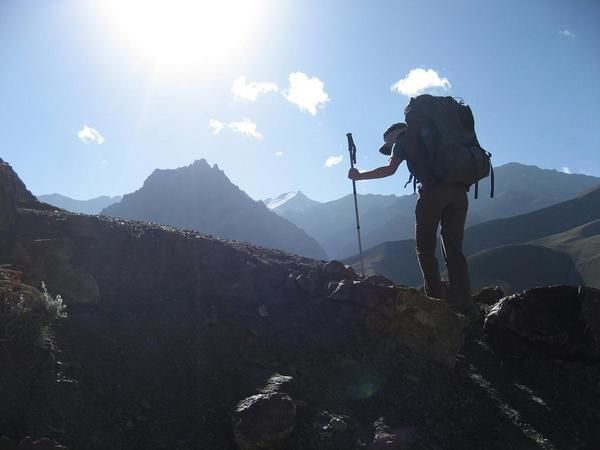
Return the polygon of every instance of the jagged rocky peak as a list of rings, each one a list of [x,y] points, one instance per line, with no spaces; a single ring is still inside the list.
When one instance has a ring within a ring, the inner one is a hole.
[[[150,180],[156,177],[166,177],[174,175],[180,176],[184,174],[193,175],[225,175],[223,171],[218,166],[216,162],[212,167],[205,158],[201,158],[188,165],[171,169],[162,169],[158,168],[153,171],[146,181]]]
[[[306,256],[322,259],[327,257],[322,247],[302,230],[279,216],[270,212],[261,202],[256,202],[237,186],[231,182],[224,172],[215,165],[211,167],[205,159],[200,159],[187,166],[174,169],[154,171],[141,188],[135,192],[124,196],[123,201],[103,209],[102,214],[124,218],[137,219],[174,226],[185,229],[191,229],[229,239],[241,240]]]

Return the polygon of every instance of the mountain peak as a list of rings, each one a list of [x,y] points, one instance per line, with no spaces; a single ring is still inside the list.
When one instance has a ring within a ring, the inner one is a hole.
[[[208,163],[206,159],[202,158],[197,160],[196,160],[187,166],[187,167],[204,168],[211,168],[210,164]],[[217,167],[216,163],[215,165],[214,163],[214,167]]]
[[[139,190],[123,197],[122,201],[103,210],[104,215],[141,220],[170,225],[178,228],[195,230],[229,239],[235,239],[317,258],[325,258],[325,252],[315,240],[291,223],[266,209],[229,180],[225,173],[215,165],[211,167],[206,160],[200,159],[187,166],[174,169],[154,171]]]
[[[265,205],[271,210],[281,215],[291,211],[295,211],[297,212],[304,211],[319,203],[316,201],[309,198],[300,191],[291,191],[280,195],[277,197],[264,200]]]

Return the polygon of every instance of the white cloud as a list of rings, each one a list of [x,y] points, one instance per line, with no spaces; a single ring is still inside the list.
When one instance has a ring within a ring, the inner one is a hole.
[[[212,130],[213,135],[217,135],[227,126],[223,122],[213,119],[212,118],[209,122],[209,126]]]
[[[76,134],[80,140],[87,144],[88,142],[92,141],[100,144],[104,143],[105,139],[97,130],[86,125]]]
[[[560,172],[567,174],[571,174],[573,173],[570,168],[565,166],[560,169]]]
[[[248,119],[243,119],[242,121],[232,122],[228,124],[229,128],[236,132],[250,136],[260,140],[263,139],[263,135],[255,129],[257,128],[255,123]]]
[[[411,97],[419,95],[427,91],[432,91],[441,90],[445,91],[451,88],[451,84],[447,78],[442,78],[434,69],[426,69],[418,68],[416,69],[412,69],[405,78],[399,80],[391,86],[391,90],[398,93]]]
[[[334,157],[333,155],[328,157],[324,164],[325,167],[332,167],[340,163],[343,159],[343,155],[335,156]]]
[[[565,30],[558,31],[560,35],[568,39],[573,39],[577,36],[574,33],[569,30],[565,29]]]
[[[275,156],[278,156],[279,157],[284,155],[284,152],[280,151],[276,152],[275,151]]]
[[[233,83],[231,90],[234,95],[234,100],[243,100],[256,101],[258,95],[263,93],[278,92],[279,90],[278,86],[274,83],[266,82],[247,82],[245,76],[239,76]]]
[[[234,132],[242,134],[261,140],[263,139],[263,135],[257,131],[257,125],[249,119],[245,118],[243,120],[226,123],[212,118],[209,122],[209,126],[213,131],[214,136],[218,134],[225,128],[232,130]]]
[[[316,115],[318,108],[323,108],[326,102],[330,100],[329,96],[324,89],[324,83],[316,77],[311,78],[301,72],[294,72],[289,75],[289,88],[283,92],[283,96],[290,102],[296,105],[302,110],[309,112],[312,116]]]

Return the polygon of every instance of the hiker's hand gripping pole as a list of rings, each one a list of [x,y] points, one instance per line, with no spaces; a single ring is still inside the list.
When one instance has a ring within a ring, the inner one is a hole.
[[[360,231],[359,215],[358,213],[357,198],[356,185],[355,180],[352,180],[355,211],[357,228],[358,242],[359,252],[361,267],[361,273],[365,274],[363,258],[362,253],[362,247]],[[354,143],[353,138],[351,133],[347,133],[348,147],[349,152],[350,156],[350,164],[352,169],[354,169],[354,165],[356,162],[356,147]]]

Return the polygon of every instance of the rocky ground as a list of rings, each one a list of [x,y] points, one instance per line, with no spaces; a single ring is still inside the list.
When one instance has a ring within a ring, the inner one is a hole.
[[[0,449],[341,449],[593,449],[600,440],[600,366],[600,291],[565,287],[536,289],[500,299],[501,293],[490,289],[476,297],[483,315],[468,319],[453,312],[443,301],[426,298],[417,290],[395,285],[381,277],[361,278],[341,263],[316,261],[241,243],[148,224],[66,213],[35,201],[10,167],[0,162],[0,396]]]

